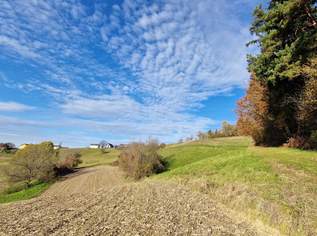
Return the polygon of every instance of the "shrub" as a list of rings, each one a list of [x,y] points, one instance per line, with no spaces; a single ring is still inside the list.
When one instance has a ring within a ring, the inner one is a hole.
[[[127,176],[131,177],[137,180],[147,176],[149,176],[155,173],[159,173],[165,170],[165,166],[164,165],[161,157],[158,153],[160,146],[156,140],[150,140],[146,143],[132,143],[128,145],[126,149],[120,154],[119,159],[119,166],[122,170],[126,172]]]
[[[15,145],[12,143],[0,143],[0,152],[11,152],[15,150]]]
[[[317,149],[317,130],[313,131],[312,132],[310,138],[310,140],[311,148],[316,149]]]
[[[289,138],[287,142],[284,146],[291,148],[306,149],[304,150],[312,149],[316,149],[317,147],[317,131],[312,131],[310,137],[308,138],[301,136],[296,136]]]
[[[8,177],[9,181],[15,183],[20,182],[24,182],[28,186],[30,186],[32,181],[37,180],[46,182],[49,181],[55,177],[54,169],[56,165],[57,161],[56,153],[53,147],[53,143],[49,142],[45,142],[35,145],[29,145],[23,149],[16,152],[15,156],[11,159],[9,167],[5,172]]]
[[[307,141],[304,137],[298,136],[293,137],[289,138],[285,146],[286,146],[290,148],[296,148],[305,149],[309,149],[309,145]]]
[[[58,175],[65,174],[72,172],[73,172],[74,168],[76,168],[79,164],[83,163],[82,162],[80,158],[82,156],[78,153],[76,152],[68,154],[66,157],[60,157],[60,158],[56,166],[55,170]]]

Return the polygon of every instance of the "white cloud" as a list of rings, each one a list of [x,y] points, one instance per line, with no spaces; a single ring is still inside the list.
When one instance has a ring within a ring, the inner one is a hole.
[[[0,111],[18,112],[27,111],[35,109],[34,107],[19,103],[13,102],[0,102]]]
[[[247,32],[235,30],[243,28],[238,18],[234,14],[234,9],[226,7],[229,3],[228,1],[219,1],[200,0],[193,4],[186,0],[171,1],[167,0],[161,5],[137,2],[133,4],[129,1],[125,1],[117,12],[110,16],[111,22],[123,21],[122,25],[116,24],[106,33],[102,30],[101,34],[104,35],[106,50],[114,56],[127,68],[134,72],[138,79],[139,91],[146,94],[145,103],[158,102],[177,111],[195,107],[202,101],[215,94],[230,90],[235,87],[244,87],[249,76],[246,70],[246,54],[245,43],[250,37]],[[123,9],[134,8],[133,13]]]
[[[90,4],[93,8],[91,11],[77,0],[61,1],[62,0],[46,1],[0,1],[0,56],[5,60],[16,61],[37,68],[44,73],[39,77],[25,78],[33,88],[49,94],[51,90],[47,90],[38,88],[39,84],[44,86],[54,88],[55,93],[61,86],[65,90],[79,90],[94,89],[96,92],[103,93],[108,90],[107,86],[103,84],[99,80],[107,80],[110,76],[118,85],[126,75],[124,72],[116,70],[105,64],[99,61],[89,47],[94,40],[94,46],[98,47],[98,43],[101,39],[98,37],[101,25],[105,20],[106,16],[103,11],[104,6],[97,3]],[[25,81],[12,81],[11,87],[25,87]],[[99,86],[94,85],[99,82]],[[60,96],[64,96],[63,92]]]
[[[150,136],[153,136],[163,141],[174,141],[181,137],[187,137],[191,135],[196,135],[198,130],[204,130],[209,127],[218,123],[218,122],[206,117],[199,117],[186,113],[180,113],[173,110],[160,104],[156,104],[144,105],[126,96],[104,96],[92,98],[74,97],[61,106],[63,111],[72,116],[61,123],[67,124],[71,127],[73,126],[92,131],[96,133],[101,133],[110,135],[113,137],[120,137],[126,140],[144,140]]]
[[[91,116],[112,118],[121,117],[128,115],[136,115],[138,114],[142,105],[137,103],[128,96],[120,95],[106,95],[102,96],[96,97],[94,99],[90,98],[76,97],[71,98],[65,103],[61,105],[63,111],[68,114],[83,115],[93,117]]]
[[[40,57],[36,53],[31,50],[26,46],[20,44],[17,40],[3,36],[0,35],[0,46],[5,46],[10,48],[18,54],[31,59],[37,59]]]
[[[198,112],[205,100],[212,96],[229,94],[236,87],[244,88],[249,76],[246,69],[246,52],[245,43],[250,39],[247,22],[243,19],[243,14],[255,5],[255,1],[239,0],[199,0],[195,1],[185,0],[165,0],[154,3],[138,0],[123,0],[121,4],[111,6],[99,1],[93,1],[88,5],[83,5],[84,1],[74,0],[30,1],[0,1],[0,57],[29,65],[41,71],[43,75],[16,81],[7,76],[2,85],[29,92],[35,91],[51,95],[54,112],[61,115],[55,119],[47,119],[46,124],[61,123],[56,130],[67,133],[64,123],[77,130],[84,129],[83,135],[91,136],[106,133],[124,140],[147,137],[151,135],[159,136],[164,140],[173,140],[194,134],[199,130],[206,129],[216,122],[211,119],[201,116]],[[32,108],[22,104],[10,104],[17,110],[24,111]],[[33,121],[25,121],[26,126],[33,127]],[[35,131],[34,137],[39,137],[43,130]],[[24,131],[15,131],[19,135],[29,131],[26,127]],[[75,137],[72,133],[67,137]],[[124,138],[121,133],[127,133]]]

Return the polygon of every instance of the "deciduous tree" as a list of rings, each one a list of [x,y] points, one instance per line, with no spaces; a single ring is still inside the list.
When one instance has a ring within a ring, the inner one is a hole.
[[[313,117],[316,109],[316,104],[307,100],[314,100],[316,75],[315,73],[317,53],[317,17],[316,0],[271,0],[266,10],[259,5],[254,12],[254,20],[250,30],[257,38],[248,44],[257,44],[260,48],[260,54],[248,57],[249,65],[249,70],[254,77],[253,80],[258,80],[262,86],[266,89],[267,104],[265,124],[261,123],[257,132],[260,134],[262,141],[258,144],[271,145],[280,145],[286,142],[290,138],[296,136],[300,136],[306,139],[310,136],[314,129],[315,124],[309,116]],[[256,109],[251,109],[246,113],[241,111],[248,108],[249,104],[255,102],[258,98],[251,98],[253,92],[249,90],[247,96],[240,102],[239,106],[240,114],[247,114],[254,119],[258,114],[250,114],[252,111],[256,113]],[[240,119],[240,128],[245,120],[246,122],[246,118]],[[253,131],[258,128],[251,125]],[[254,86],[254,82],[251,81],[250,86]]]

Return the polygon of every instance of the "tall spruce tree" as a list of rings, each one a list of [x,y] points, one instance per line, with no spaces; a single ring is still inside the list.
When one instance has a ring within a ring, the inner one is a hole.
[[[260,54],[253,56],[248,56],[249,70],[254,77],[267,87],[268,95],[268,114],[265,124],[262,145],[280,145],[285,142],[291,137],[300,136],[309,136],[314,132],[311,127],[303,129],[299,117],[302,117],[299,111],[303,110],[303,100],[307,99],[309,87],[313,84],[312,80],[317,80],[315,70],[317,54],[317,15],[316,0],[271,0],[267,8],[259,6],[254,10],[254,20],[250,30],[257,37],[248,44],[258,44],[260,48]],[[311,108],[316,116],[317,103]],[[317,117],[313,117],[312,120],[317,122]]]

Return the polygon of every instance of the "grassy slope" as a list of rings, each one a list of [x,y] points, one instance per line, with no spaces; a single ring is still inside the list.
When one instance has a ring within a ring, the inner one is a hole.
[[[82,162],[79,167],[90,167],[100,165],[108,165],[115,161],[120,153],[120,151],[115,149],[106,150],[104,154],[101,150],[97,149],[81,148],[77,148],[79,149],[64,149],[60,150],[61,155],[67,155],[67,153],[73,152],[77,152],[81,154],[81,158]]]
[[[80,166],[81,167],[86,167],[100,165],[108,165],[112,163],[113,161],[117,160],[117,158],[120,153],[120,151],[115,149],[112,149],[106,152],[107,153],[103,153],[99,150],[93,149],[82,149],[80,153],[82,154],[82,158],[83,162]]]
[[[312,152],[281,148],[267,148],[253,147],[249,139],[237,137],[239,138],[221,138],[207,141],[168,146],[162,152],[169,164],[169,170],[153,178],[177,180],[200,191],[208,193],[217,200],[248,215],[253,218],[259,218],[286,233],[297,234],[317,234],[317,152]]]
[[[7,203],[17,201],[25,200],[30,199],[34,197],[38,196],[46,190],[50,185],[49,183],[39,183],[29,188],[21,190],[21,191],[10,193],[6,193],[0,194],[0,203]]]
[[[6,187],[7,189],[7,184],[4,173],[3,173],[2,169],[3,169],[7,166],[10,159],[13,155],[14,154],[0,153],[0,194]]]

